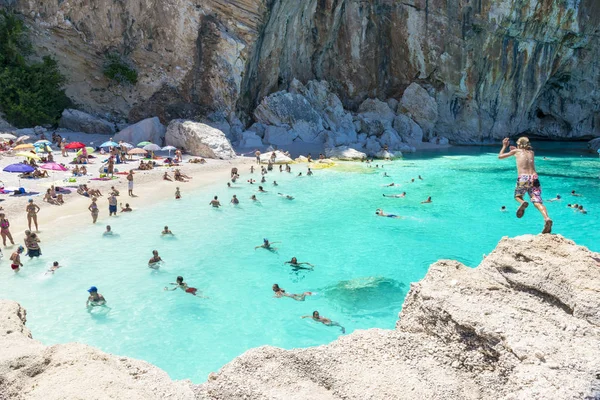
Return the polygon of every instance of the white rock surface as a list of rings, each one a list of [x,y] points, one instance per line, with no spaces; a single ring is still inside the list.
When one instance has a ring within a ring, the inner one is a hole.
[[[269,144],[276,145],[287,145],[292,143],[298,136],[296,132],[285,127],[275,126],[268,125],[265,130],[264,142]]]
[[[359,115],[366,118],[379,120],[383,122],[386,127],[390,127],[396,115],[387,103],[376,99],[365,99],[359,107],[358,112]]]
[[[341,146],[333,148],[326,148],[325,153],[326,157],[330,159],[334,159],[346,161],[360,160],[366,158],[366,154],[354,149],[347,146]]]
[[[229,141],[223,132],[205,124],[197,122],[184,120],[172,120],[168,127],[166,134],[166,144],[185,149],[188,153],[198,157],[222,159],[232,159],[236,157],[235,153]]]
[[[165,126],[160,121],[157,116],[140,121],[137,123],[129,126],[115,135],[114,140],[118,142],[118,141],[122,140],[135,146],[142,141],[149,141],[160,146],[162,145],[166,130]]]
[[[398,107],[398,111],[404,114],[411,116],[420,126],[426,135],[430,134],[433,130],[438,119],[438,106],[434,98],[430,96],[426,90],[418,84],[413,82],[406,89]]]
[[[395,118],[393,122],[393,127],[399,134],[405,142],[410,143],[421,143],[423,140],[423,130],[414,120],[407,116],[403,114],[398,114]]]
[[[412,284],[395,330],[370,329],[357,331],[328,345],[304,349],[285,350],[267,346],[251,350],[231,362],[196,390],[201,399],[343,399],[347,400],[446,399],[497,399],[501,400],[530,399],[597,399],[600,395],[600,313],[600,256],[557,235],[529,235],[511,239],[503,238],[495,250],[476,268],[469,268],[456,261],[443,260],[433,264],[423,281]]]
[[[111,134],[115,134],[115,127],[113,123],[78,110],[72,109],[65,109],[59,121],[59,127],[71,130],[77,132]]]
[[[190,381],[171,381],[167,373],[146,362],[105,353],[94,348],[78,343],[61,344],[48,347],[31,338],[31,334],[25,326],[26,312],[18,303],[6,300],[0,300],[0,399],[23,400],[94,399],[105,399],[160,400],[168,398],[186,400],[195,399]]]
[[[243,148],[255,148],[262,147],[263,145],[261,138],[253,131],[247,130],[249,131],[245,131],[241,134],[240,147]]]
[[[276,157],[274,163],[275,164],[285,164],[293,162],[293,160],[282,152],[278,150],[275,150]],[[260,159],[261,163],[266,164],[271,160],[272,155],[273,151],[268,151],[260,155]]]

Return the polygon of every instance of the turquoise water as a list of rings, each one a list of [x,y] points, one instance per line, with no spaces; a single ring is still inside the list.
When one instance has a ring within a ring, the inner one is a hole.
[[[345,165],[337,169],[316,170],[314,177],[296,177],[296,173],[306,167],[294,166],[292,175],[275,171],[268,175],[269,183],[275,178],[281,186],[264,185],[270,193],[258,194],[260,205],[248,201],[257,188],[241,182],[236,189],[227,189],[224,183],[195,193],[184,192],[182,201],[169,201],[109,220],[118,237],[105,238],[101,236],[107,217],[97,226],[86,227],[49,246],[42,243],[43,258],[27,262],[19,274],[12,273],[6,256],[0,269],[0,297],[19,301],[28,309],[28,324],[36,339],[48,344],[76,341],[96,346],[108,352],[144,359],[166,370],[172,378],[203,382],[209,374],[251,347],[271,345],[289,348],[326,344],[341,335],[339,329],[299,318],[316,310],[346,327],[347,332],[374,327],[393,328],[410,283],[423,278],[430,264],[441,258],[455,259],[474,267],[491,251],[501,237],[540,232],[543,220],[532,206],[521,221],[514,216],[515,203],[512,199],[516,171],[513,160],[496,160],[496,149],[456,149],[443,153],[413,155],[396,162],[384,162],[384,169],[367,168],[365,164]],[[546,199],[561,193],[566,199],[547,205],[555,223],[555,231],[599,252],[600,159],[580,156],[578,150],[558,151],[538,151],[538,170]],[[112,307],[108,312],[87,312],[85,305],[89,285],[96,285]],[[180,291],[166,292],[162,289],[181,274],[189,285],[199,288],[210,299],[199,299]],[[317,291],[304,302],[272,298],[271,284],[277,283],[289,292]],[[313,271],[296,272],[282,264],[293,256],[316,265]],[[215,193],[225,204],[235,192],[243,204],[215,210],[207,205]],[[150,270],[145,264],[156,248],[166,263],[159,271]],[[277,243],[278,254],[255,248],[265,237]],[[582,215],[566,207],[567,202],[583,203],[590,214]],[[53,275],[44,275],[44,271],[55,259],[65,266]],[[406,217],[397,219],[375,217],[375,208]],[[177,236],[173,239],[161,238],[160,232],[166,223]],[[405,199],[383,198],[382,194],[408,192]],[[297,197],[292,202],[276,196],[277,190]],[[573,198],[567,194],[574,189],[585,197]],[[419,204],[428,196],[432,196],[433,204]],[[392,182],[400,183],[402,187],[381,187]],[[420,174],[425,180],[408,184]],[[500,206],[507,205],[510,212],[500,213]],[[245,182],[249,175],[245,169],[241,181]],[[384,170],[393,178],[382,177]]]

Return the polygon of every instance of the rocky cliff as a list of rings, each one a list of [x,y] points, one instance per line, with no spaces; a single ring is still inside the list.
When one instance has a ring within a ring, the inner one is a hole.
[[[600,4],[595,0],[473,0],[449,2],[445,0],[207,0],[135,1],[91,0],[0,0],[26,16],[35,34],[35,43],[42,53],[56,56],[69,79],[68,94],[86,110],[137,120],[158,115],[164,124],[175,118],[197,118],[239,125],[238,116],[248,126],[252,121],[252,112],[265,96],[280,90],[287,90],[295,78],[305,85],[309,80],[326,80],[346,108],[354,112],[366,98],[391,99],[394,107],[411,84],[418,83],[435,101],[436,113],[424,128],[426,137],[436,135],[461,143],[483,142],[525,132],[554,139],[587,138],[600,135],[600,72],[599,55]],[[136,86],[115,84],[104,77],[101,69],[108,51],[123,54],[138,69],[140,78]],[[411,113],[400,106],[400,110],[413,118]]]
[[[557,235],[539,235],[502,239],[497,248],[474,270],[454,261],[440,261],[433,265],[423,281],[412,284],[395,330],[374,329],[354,332],[328,345],[305,349],[285,350],[266,346],[250,350],[210,376],[207,382],[197,387],[186,382],[170,382],[165,373],[146,363],[107,354],[78,343],[46,347],[32,339],[25,325],[25,311],[15,302],[0,301],[0,399],[118,398],[137,399],[361,399],[600,399],[600,274],[600,256]]]

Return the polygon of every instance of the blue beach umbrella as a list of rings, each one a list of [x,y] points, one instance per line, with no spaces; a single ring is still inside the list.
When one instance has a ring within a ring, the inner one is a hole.
[[[47,140],[39,140],[34,143],[34,146],[41,146],[50,145],[53,143]]]
[[[14,163],[16,164],[11,164],[7,166],[3,169],[3,171],[13,173],[25,173],[32,172],[36,169],[29,165],[20,163]],[[19,187],[20,185],[20,178],[19,180]]]
[[[119,146],[119,144],[115,142],[111,141],[107,141],[100,145],[100,147],[115,147]]]

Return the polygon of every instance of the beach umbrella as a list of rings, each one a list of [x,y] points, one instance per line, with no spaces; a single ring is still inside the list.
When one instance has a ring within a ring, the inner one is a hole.
[[[121,143],[120,144],[120,145],[125,147],[129,149],[136,147],[129,143],[123,142]]]
[[[51,162],[52,163],[47,163],[40,165],[40,168],[47,170],[58,171],[68,171],[68,169],[62,165],[57,163]]]
[[[119,146],[119,144],[113,141],[108,141],[103,143],[98,147],[115,147]]]
[[[137,144],[138,147],[142,147],[153,143],[149,142],[150,141],[143,141]]]
[[[17,144],[19,142],[28,140],[30,137],[26,135],[22,136],[21,136],[16,139]]]
[[[95,148],[91,147],[85,147],[86,150],[88,154],[91,153],[93,153],[95,150]],[[76,154],[79,155],[83,152],[83,148],[79,150]]]
[[[50,145],[53,143],[47,140],[39,140],[34,143],[35,146]]]
[[[147,152],[146,150],[139,148],[134,148],[130,150],[127,153],[131,155],[138,154],[146,154]]]
[[[79,142],[71,142],[65,146],[65,149],[80,149],[86,147],[83,143]]]
[[[46,145],[47,146],[37,146],[35,147],[35,151],[36,153],[45,152],[49,153],[52,152],[52,148],[51,147]]]
[[[153,152],[156,151],[160,151],[161,149],[161,147],[155,144],[150,143],[150,144],[144,146],[143,149],[149,151]]]
[[[166,146],[161,149],[163,151],[168,151],[169,153],[169,157],[171,152],[172,151],[177,150],[177,148],[173,146]]]
[[[17,136],[14,135],[9,133],[0,133],[0,139],[13,140],[17,139]]]
[[[34,149],[34,145],[30,144],[20,144],[13,148],[13,150],[27,150]]]
[[[32,167],[26,164],[18,163],[14,163],[16,164],[11,164],[7,166],[3,169],[3,171],[13,173],[29,173],[35,171],[35,168]],[[19,180],[19,187],[21,186],[20,183],[20,177]]]
[[[19,156],[25,157],[27,158],[39,160],[40,158],[39,156],[33,153],[29,152],[19,152],[21,153],[17,153],[14,155]]]
[[[13,173],[25,173],[32,172],[36,169],[26,164],[20,163],[14,163],[16,164],[11,164],[7,166],[3,169],[3,171]]]

